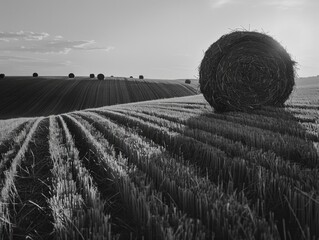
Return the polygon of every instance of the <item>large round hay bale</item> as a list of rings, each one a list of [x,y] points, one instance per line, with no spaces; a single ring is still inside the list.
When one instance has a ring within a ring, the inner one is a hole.
[[[34,72],[32,76],[34,77],[38,77],[38,73]]]
[[[199,77],[200,89],[205,98],[216,111],[244,110],[245,111],[259,108],[262,106],[282,106],[292,92],[295,82],[295,72],[294,67],[295,63],[285,49],[275,40],[271,37],[263,33],[246,31],[237,31],[224,35],[209,47],[204,56],[199,69]]]
[[[0,79],[1,79],[5,78],[5,74],[3,73],[0,74]]]

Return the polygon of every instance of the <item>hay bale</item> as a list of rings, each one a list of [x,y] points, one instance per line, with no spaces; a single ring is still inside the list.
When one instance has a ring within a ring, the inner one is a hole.
[[[185,82],[186,84],[190,84],[191,82],[191,80],[190,79],[186,79]]]
[[[104,74],[101,73],[97,75],[98,80],[104,80],[105,77]]]
[[[88,76],[91,78],[95,78],[95,74],[92,73]]]
[[[144,79],[144,76],[143,75],[139,75],[139,79]]]
[[[205,98],[214,109],[220,112],[234,110],[241,110],[245,111],[259,108],[262,106],[282,106],[292,92],[295,83],[294,79],[295,77],[294,62],[286,51],[278,42],[268,35],[256,32],[244,31],[237,31],[224,35],[209,47],[204,56],[199,69],[199,77],[200,89]]]
[[[32,76],[34,77],[38,77],[38,73],[34,72]]]
[[[71,78],[75,78],[75,75],[73,73],[69,73],[68,77]]]
[[[3,73],[0,74],[0,79],[4,79],[5,78],[5,74]]]

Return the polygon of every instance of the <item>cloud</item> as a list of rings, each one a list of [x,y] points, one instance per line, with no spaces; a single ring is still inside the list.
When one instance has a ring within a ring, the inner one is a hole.
[[[98,45],[94,40],[69,40],[65,39],[61,36],[55,36],[51,37],[48,33],[43,33],[25,32],[21,31],[16,33],[12,32],[0,32],[0,47],[0,51],[11,52],[18,52],[41,53],[47,53],[66,54],[73,50],[84,50],[88,51],[93,50],[98,50],[109,51],[115,48],[110,46],[106,47],[102,47]]]
[[[23,40],[32,41],[39,41],[49,36],[49,34],[44,32],[42,33],[28,32],[20,31],[18,32],[0,32],[0,41],[4,41],[6,42]]]
[[[44,41],[39,44],[33,45],[25,45],[12,47],[7,48],[7,50],[12,51],[26,52],[39,53],[51,53],[66,54],[70,52],[72,50],[102,50],[107,51],[113,49],[110,47],[99,47],[95,46],[95,41],[77,40],[73,41],[69,40],[61,40],[60,39],[56,40]]]
[[[212,0],[210,1],[211,3],[212,8],[220,8],[225,6],[226,5],[230,4],[233,0]]]
[[[21,61],[21,62],[25,61],[34,60],[34,58],[23,57],[17,56],[0,56],[0,61]]]

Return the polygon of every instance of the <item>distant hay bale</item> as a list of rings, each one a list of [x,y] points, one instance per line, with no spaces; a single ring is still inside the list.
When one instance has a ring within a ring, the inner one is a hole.
[[[268,35],[256,32],[244,31],[236,31],[231,33],[224,35],[208,48],[199,68],[199,77],[200,89],[208,103],[217,111],[221,112],[225,111],[238,110],[246,111],[259,108],[262,106],[282,106],[291,93],[295,84],[294,78],[295,78],[294,62],[286,51],[278,42]]]
[[[144,76],[143,75],[139,75],[139,79],[144,79]]]
[[[34,72],[32,76],[34,77],[38,77],[38,73],[35,72],[35,74]]]
[[[130,76],[130,78],[133,78],[133,76]]]
[[[97,75],[98,80],[104,80],[105,77],[104,74],[101,73]]]
[[[186,84],[190,84],[191,82],[191,80],[190,79],[186,79],[185,82]]]
[[[5,78],[5,74],[3,73],[0,74],[0,79],[1,79]]]
[[[95,78],[95,74],[91,73],[93,74],[90,74],[90,78]]]
[[[75,78],[75,75],[72,73],[71,73],[67,76],[70,78]]]

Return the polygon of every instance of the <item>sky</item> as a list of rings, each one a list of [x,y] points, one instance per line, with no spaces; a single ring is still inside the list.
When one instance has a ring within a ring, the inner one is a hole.
[[[34,71],[41,75],[62,76],[67,75],[71,72],[78,76],[86,76],[92,73],[119,76],[134,76],[143,75],[147,78],[173,79],[180,78],[198,78],[198,68],[207,48],[223,35],[237,29],[254,30],[268,34],[273,37],[282,44],[298,64],[297,74],[301,77],[314,76],[319,74],[319,52],[318,48],[319,32],[316,25],[319,21],[319,0],[313,0],[53,0],[1,0],[0,29],[0,72],[9,75],[31,75]]]

